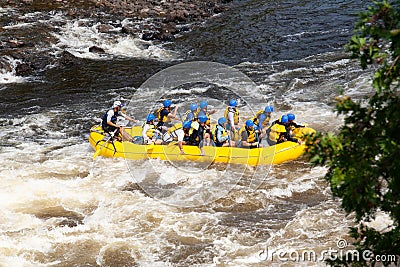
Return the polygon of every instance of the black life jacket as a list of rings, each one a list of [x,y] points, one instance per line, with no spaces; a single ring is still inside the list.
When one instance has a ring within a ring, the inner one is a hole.
[[[107,115],[109,111],[109,110],[103,115],[102,120],[102,128],[105,129],[108,127],[113,127],[109,125],[107,123]],[[111,122],[115,124],[116,124],[118,116],[118,111],[116,112],[113,110],[114,113],[112,117],[111,118]]]
[[[164,110],[166,110],[166,107],[163,107],[159,108],[156,112],[156,116],[157,114],[158,121],[163,123],[167,121],[167,116],[163,115],[162,112]]]

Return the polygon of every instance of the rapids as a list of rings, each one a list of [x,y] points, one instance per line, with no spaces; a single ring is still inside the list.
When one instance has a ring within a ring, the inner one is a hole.
[[[112,25],[116,31],[105,33],[98,30],[98,22],[89,17],[72,19],[61,12],[25,10],[0,7],[0,37],[15,31],[15,36],[33,45],[39,71],[27,76],[17,75],[16,66],[24,60],[1,53],[0,87],[0,266],[272,266],[325,265],[320,261],[302,261],[287,256],[307,250],[318,252],[337,247],[337,241],[351,241],[347,235],[352,217],[344,214],[338,201],[331,198],[329,188],[323,178],[326,168],[312,168],[302,159],[265,169],[246,167],[228,169],[219,165],[205,167],[193,164],[176,165],[156,160],[133,162],[99,157],[92,161],[93,150],[87,140],[90,127],[96,124],[115,99],[128,98],[127,113],[142,121],[149,109],[161,105],[145,99],[148,93],[139,88],[149,77],[166,68],[184,62],[199,60],[223,63],[248,76],[254,83],[254,88],[243,87],[243,91],[256,90],[250,99],[240,105],[246,116],[270,103],[275,107],[274,120],[284,113],[293,112],[299,120],[320,131],[336,131],[343,121],[332,110],[334,106],[333,99],[340,90],[358,99],[370,92],[370,72],[361,70],[357,62],[350,60],[343,47],[351,35],[356,14],[370,2],[358,0],[345,1],[281,0],[273,1],[247,0],[234,2],[229,11],[215,16],[188,32],[179,33],[173,42],[144,41],[138,36],[128,36],[120,33],[118,27],[124,23],[147,25],[149,21],[114,21],[106,16],[100,23]],[[215,85],[195,83],[165,92],[186,110],[191,102],[208,99],[212,108],[219,109],[214,119],[223,114],[224,103],[235,93]],[[208,191],[214,201],[195,202],[199,188],[207,187],[222,178],[232,187]],[[271,252],[286,251],[286,260],[271,256]],[[93,46],[101,47],[105,53],[91,53],[88,49]],[[42,57],[51,57],[53,62],[41,61]],[[177,201],[184,198],[190,205]],[[249,185],[255,180],[257,187]]]

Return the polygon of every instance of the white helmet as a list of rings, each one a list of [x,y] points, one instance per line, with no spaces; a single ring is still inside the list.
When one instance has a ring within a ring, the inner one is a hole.
[[[113,106],[113,108],[115,108],[119,106],[120,107],[122,107],[122,105],[121,101],[114,101]]]

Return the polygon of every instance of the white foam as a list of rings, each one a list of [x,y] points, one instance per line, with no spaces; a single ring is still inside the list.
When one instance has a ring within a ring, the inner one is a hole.
[[[20,63],[21,65],[22,61],[17,59],[12,58],[8,56],[4,56],[3,59],[5,60],[6,64],[9,64],[11,70],[9,71],[8,71],[4,69],[0,69],[0,84],[19,83],[23,83],[25,82],[29,79],[16,75],[16,68]]]
[[[89,26],[84,25],[86,21],[82,21],[69,22],[61,29],[60,33],[54,34],[60,41],[53,47],[62,50],[67,50],[75,56],[80,58],[107,59],[113,56],[145,58],[151,58],[165,60],[176,58],[176,53],[164,49],[160,46],[153,45],[151,42],[145,41],[129,36],[118,35],[116,32],[106,33],[98,32],[97,25]],[[103,49],[106,53],[93,53],[89,52],[89,48],[94,46]]]
[[[268,199],[272,199],[285,197],[291,197],[295,193],[302,193],[307,191],[313,189],[317,188],[316,181],[315,181],[318,176],[322,177],[326,171],[326,168],[316,167],[311,170],[311,171],[304,174],[298,177],[294,177],[294,179],[287,180],[286,178],[284,182],[279,178],[278,180],[272,173],[270,176],[266,177],[265,182],[269,184],[269,189],[263,189],[261,190],[265,195]],[[281,175],[284,175],[281,170]]]
[[[11,25],[5,26],[2,28],[7,29],[12,29],[21,28],[30,27],[34,25],[36,23],[31,22],[29,23],[19,23]]]
[[[11,11],[13,11],[13,9],[11,8],[6,8],[0,7],[0,13],[7,13]]]
[[[290,38],[292,37],[301,37],[305,35],[320,35],[334,33],[347,33],[347,30],[345,29],[337,29],[337,30],[319,31],[305,31],[282,36],[284,38],[292,39]]]
[[[362,223],[368,226],[368,227],[373,228],[377,231],[382,233],[387,232],[393,229],[394,227],[394,222],[393,220],[388,213],[381,211],[377,211],[375,219],[372,220],[368,222],[364,222]]]
[[[37,12],[33,12],[22,14],[24,15],[19,16],[20,19],[32,18],[36,18],[41,16],[43,13],[38,11]]]

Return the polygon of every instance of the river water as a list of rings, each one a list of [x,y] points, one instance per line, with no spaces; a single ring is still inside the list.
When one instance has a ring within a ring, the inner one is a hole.
[[[199,83],[169,91],[156,97],[170,96],[186,110],[192,101],[207,99],[220,116],[230,95],[246,93],[250,97],[239,106],[244,110],[256,110],[270,103],[275,107],[274,119],[287,112],[294,112],[299,120],[320,131],[336,131],[343,120],[332,111],[335,97],[341,90],[357,99],[370,92],[370,72],[360,70],[358,63],[350,60],[342,48],[351,35],[356,13],[366,8],[368,1],[313,1],[309,0],[283,1],[246,0],[235,2],[230,10],[177,37],[175,41],[167,43],[154,43],[116,32],[102,33],[95,28],[99,22],[90,18],[71,20],[61,12],[20,10],[0,7],[0,22],[4,33],[10,31],[20,32],[20,39],[33,41],[38,58],[43,54],[54,57],[53,63],[45,66],[35,75],[27,77],[16,76],[14,68],[0,70],[0,266],[193,266],[274,266],[325,265],[319,259],[320,253],[331,248],[337,249],[338,241],[350,242],[347,232],[352,220],[340,208],[340,203],[331,197],[329,188],[324,180],[325,168],[313,168],[303,159],[267,168],[235,167],[229,170],[220,165],[206,167],[193,164],[176,165],[156,160],[125,163],[122,159],[91,158],[94,152],[88,142],[89,130],[116,99],[124,98],[132,101],[126,112],[142,120],[148,110],[158,104],[146,99],[146,93],[140,87],[148,78],[165,68],[189,61],[210,61],[222,63],[246,75],[255,83],[253,88],[243,87],[242,93],[225,91],[224,87]],[[181,205],[153,195],[142,188],[140,182],[148,176],[136,174],[152,169],[157,175],[150,180],[168,190],[168,197],[190,198],[190,205]],[[227,190],[210,192],[214,200],[202,204],[194,201],[197,190],[222,178],[236,183]],[[314,250],[318,259],[299,262],[295,255]],[[62,64],[64,50],[76,57],[67,64]],[[4,55],[3,59],[13,67],[21,60]],[[87,51],[93,45],[103,48],[106,53],[96,54]],[[249,186],[249,179],[257,181],[257,187]],[[118,27],[120,22],[100,21]],[[285,252],[280,258],[272,252]],[[124,21],[141,24],[146,22]]]

